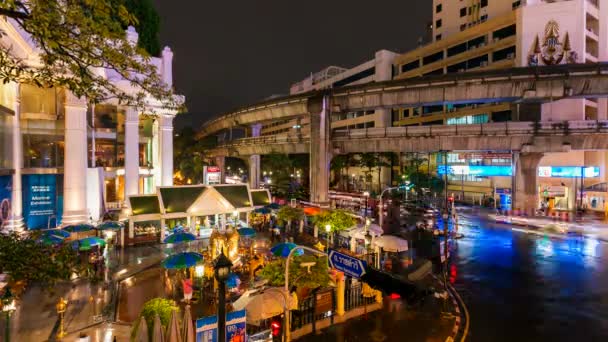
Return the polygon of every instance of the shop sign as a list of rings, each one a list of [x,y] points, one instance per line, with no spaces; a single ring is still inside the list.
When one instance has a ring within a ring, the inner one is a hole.
[[[332,289],[327,291],[321,292],[316,293],[315,298],[316,303],[315,308],[315,314],[317,315],[325,313],[333,310],[333,293]]]
[[[55,225],[59,225],[61,218],[61,202],[58,198],[57,193],[57,175],[51,174],[45,174],[43,175],[26,175],[22,176],[23,190],[23,210],[26,226],[30,229],[40,229],[47,228],[50,220],[56,220]]]
[[[204,169],[204,184],[209,185],[217,184],[221,184],[221,170],[219,167],[215,166],[205,166]]]
[[[510,195],[511,193],[511,189],[509,188],[496,188],[495,193],[497,194],[501,194]]]
[[[225,332],[226,336],[226,341],[235,342],[246,342],[246,310],[228,312],[226,315],[226,328]],[[196,320],[196,342],[218,342],[218,320],[216,315],[201,318]]]
[[[7,224],[11,214],[11,203],[12,181],[12,176],[0,176],[0,231]]]
[[[580,178],[582,173],[585,178],[590,178],[599,177],[600,173],[599,167],[595,166],[584,167],[578,166],[542,166],[538,168],[538,177],[555,178]]]
[[[562,186],[548,186],[543,189],[541,193],[542,197],[565,197],[566,191],[566,187]]]
[[[511,153],[501,153],[489,152],[486,152],[482,153],[459,153],[459,159],[463,160],[480,159],[511,159],[512,157]]]
[[[209,316],[201,318],[196,320],[196,342],[214,342],[218,341],[217,331],[218,327],[217,316]]]

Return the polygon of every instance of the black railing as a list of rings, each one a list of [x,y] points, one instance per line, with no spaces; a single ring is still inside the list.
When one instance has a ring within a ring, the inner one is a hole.
[[[363,297],[362,288],[362,283],[358,283],[347,287],[345,291],[345,310],[348,311],[355,308],[370,304],[374,302],[374,297]]]
[[[308,324],[313,324],[314,328],[314,322],[330,317],[334,314],[335,310],[336,297],[336,293],[335,289],[331,289],[334,304],[331,311],[327,312],[323,312],[318,314],[315,313],[315,308],[316,302],[314,293],[304,299],[300,300],[298,310],[292,310],[291,321],[291,330],[293,331],[298,329]]]

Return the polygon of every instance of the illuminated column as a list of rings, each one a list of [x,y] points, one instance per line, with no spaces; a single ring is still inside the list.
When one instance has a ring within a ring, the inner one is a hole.
[[[513,152],[513,160],[514,178],[512,182],[512,197],[513,209],[526,210],[535,210],[538,206],[538,196],[537,173],[539,163],[544,154],[535,152],[531,153],[527,153]]]
[[[159,118],[159,130],[160,144],[159,148],[160,152],[160,162],[161,186],[173,186],[173,115],[161,115]]]
[[[125,122],[125,176],[125,192],[124,197],[126,202],[128,195],[135,195],[139,193],[139,124],[138,111],[134,108],[130,107],[126,109]]]
[[[20,126],[20,85],[15,83],[13,88],[14,90],[14,115],[12,119],[12,166],[14,170],[12,177],[11,200],[11,211],[9,220],[6,225],[6,229],[10,231],[23,231],[24,225],[22,214],[22,181],[21,174],[23,166],[23,144]]]
[[[311,202],[320,204],[323,206],[329,206],[329,201],[328,193],[329,187],[329,167],[331,159],[331,153],[329,149],[330,133],[330,122],[329,124],[330,111],[329,96],[324,96],[321,100],[319,112],[314,112],[310,114],[310,128],[311,132],[310,153],[310,180]]]
[[[251,189],[258,189],[260,186],[260,155],[256,155],[249,156],[249,184]],[[251,137],[259,137],[261,132],[262,124],[256,124],[251,126]]]
[[[69,224],[85,222],[88,220],[87,209],[86,182],[87,160],[87,123],[86,119],[87,105],[86,99],[77,97],[70,92],[66,90],[65,107],[65,142],[64,165],[64,211],[62,224]]]
[[[345,277],[343,272],[337,272],[336,275],[336,314],[339,316],[343,316],[345,313]]]

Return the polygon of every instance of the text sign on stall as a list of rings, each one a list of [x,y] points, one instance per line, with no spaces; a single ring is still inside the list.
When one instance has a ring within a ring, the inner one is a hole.
[[[365,274],[366,262],[357,258],[338,252],[334,250],[329,250],[329,262],[331,267],[341,271],[350,276],[357,278],[359,278]]]

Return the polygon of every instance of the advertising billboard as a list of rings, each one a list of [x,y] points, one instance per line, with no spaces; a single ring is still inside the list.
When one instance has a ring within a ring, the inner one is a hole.
[[[447,174],[452,175],[463,175],[486,176],[512,176],[513,174],[511,166],[493,165],[447,165]],[[446,165],[439,165],[436,172],[440,175],[446,174]]]
[[[52,174],[40,174],[36,175],[22,175],[23,197],[23,214],[26,225],[29,229],[41,229],[49,227],[49,222],[52,227],[60,224],[62,213],[62,202],[58,192],[58,175]]]
[[[0,176],[0,231],[7,224],[11,214],[11,202],[12,180],[12,176],[8,175],[9,176]]]
[[[204,169],[204,184],[209,185],[217,184],[221,184],[221,170],[219,167],[215,166],[205,166]]]
[[[584,167],[578,166],[542,166],[538,168],[538,176],[548,178],[580,178],[583,174],[585,178],[590,178],[599,177],[600,173],[599,167],[595,166]]]

